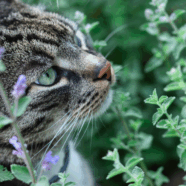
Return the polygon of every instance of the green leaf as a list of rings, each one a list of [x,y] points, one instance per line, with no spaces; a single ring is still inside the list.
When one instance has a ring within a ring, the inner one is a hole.
[[[109,173],[106,179],[108,179],[114,176],[122,173],[126,171],[127,169],[120,163],[118,151],[117,149],[114,149],[113,153],[112,151],[108,151],[108,153],[105,157],[101,158],[104,159],[114,161],[114,165],[115,169],[114,169],[110,172]]]
[[[115,148],[120,149],[128,149],[128,147],[123,143],[121,139],[117,138],[111,138],[111,140]],[[126,135],[126,137],[127,137],[127,136]]]
[[[158,104],[158,98],[157,93],[155,88],[152,95],[150,95],[150,97],[144,100],[145,103],[152,104]]]
[[[182,145],[184,144],[179,144],[177,147],[177,153],[179,158],[181,159],[181,157],[183,153],[185,150],[184,146]]]
[[[186,87],[184,82],[173,82],[169,84],[164,88],[164,91],[170,91],[181,90]]]
[[[171,70],[167,72],[168,76],[170,77],[171,81],[180,81],[182,78],[182,73],[180,65],[176,68],[171,68]]]
[[[152,121],[153,125],[155,125],[162,116],[164,113],[160,108],[156,109],[159,110],[157,112],[153,114]]]
[[[1,59],[0,62],[0,72],[2,72],[6,70],[6,68]]]
[[[186,150],[182,153],[180,161],[180,164],[184,171],[186,171]]]
[[[185,104],[182,108],[181,112],[181,116],[185,119],[186,119],[186,113],[185,115],[186,111],[186,106]]]
[[[101,41],[95,41],[94,44],[93,44],[95,49],[99,49],[101,47],[107,46],[107,43],[103,40]]]
[[[7,168],[6,168],[1,165],[0,166],[0,182],[8,181],[14,179],[14,177],[11,173],[11,172],[8,171]]]
[[[164,110],[165,111],[166,111],[175,99],[175,97],[171,97],[167,98],[163,103],[162,106]]]
[[[145,67],[145,72],[149,72],[155,69],[163,64],[163,60],[165,59],[161,58],[158,58],[154,56],[148,61],[148,62]]]
[[[186,96],[182,96],[184,97],[180,97],[180,100],[186,103]]]
[[[73,186],[77,184],[73,182],[69,182],[64,185],[66,186]]]
[[[167,56],[168,57],[173,51],[174,53],[175,47],[176,47],[178,42],[177,42],[175,38],[171,37],[173,38],[170,38],[170,40],[164,44],[162,46],[163,55],[162,56],[165,61]]]
[[[179,137],[179,134],[173,129],[169,129],[168,131],[163,134],[163,137]]]
[[[19,180],[23,181],[23,182],[28,184],[32,182],[32,179],[27,168],[27,167],[14,164],[12,164],[11,167],[11,171],[14,176]]]
[[[183,143],[180,144],[177,146],[178,148],[183,150],[182,154],[186,149],[186,144],[181,144]],[[180,155],[180,157],[181,157],[181,156]]]
[[[127,169],[130,169],[136,165],[141,161],[144,159],[142,158],[137,157],[133,157],[131,158],[127,161],[125,166],[126,166]]]
[[[116,74],[124,68],[124,67],[120,65],[112,64],[112,66],[114,70],[115,74]]]
[[[138,131],[142,124],[142,121],[141,120],[137,120],[133,121],[135,120],[130,120],[129,122],[131,127],[134,131]]]
[[[144,173],[141,168],[140,168],[136,166],[137,167],[134,167],[133,171],[132,169],[132,174],[135,178],[140,179],[140,178],[144,178]]]
[[[177,127],[177,128],[180,132],[181,133],[185,132],[186,130],[186,119],[182,119]]]
[[[62,173],[58,173],[59,179],[60,177],[60,182],[64,184],[65,183],[67,178],[68,178],[69,174]]]
[[[1,128],[8,124],[12,123],[12,119],[9,118],[5,116],[0,116],[0,128]]]
[[[80,24],[85,23],[87,18],[84,14],[85,13],[79,12],[81,11],[76,11],[75,14],[74,19]]]
[[[158,58],[162,58],[163,56],[162,52],[157,48],[153,48],[152,51],[155,57]]]
[[[184,58],[182,58],[178,60],[177,63],[180,67],[181,66],[186,67],[186,62]]]
[[[107,155],[104,157],[102,159],[114,161],[117,160],[119,160],[119,154],[117,149],[115,148],[113,152],[112,151],[108,151]]]
[[[125,172],[127,170],[123,167],[122,166],[118,166],[120,167],[116,169],[116,168],[109,172],[108,177],[107,175],[106,179],[109,179],[117,175]]]
[[[41,176],[40,180],[35,184],[33,185],[36,186],[49,186],[49,182],[47,177],[45,176]],[[59,185],[54,185],[57,186],[61,186],[61,184]],[[32,185],[31,184],[31,186],[32,186]]]
[[[86,33],[89,34],[91,30],[92,30],[99,24],[98,20],[97,22],[95,22],[91,24],[87,24],[84,28]]]
[[[137,141],[135,140],[130,140],[129,142],[128,140],[127,146],[130,147],[135,147],[137,145]]]
[[[167,128],[171,125],[170,124],[169,120],[165,119],[164,120],[160,120],[157,124],[156,127],[158,128],[165,129],[169,129]]]
[[[180,16],[183,15],[186,11],[182,9],[177,9],[179,10],[175,10],[170,16],[170,18],[173,22],[174,21]]]
[[[185,177],[184,175],[183,180],[186,181],[186,176]]]
[[[128,116],[132,116],[138,118],[142,118],[142,114],[140,110],[138,108],[132,107],[134,108],[130,108],[124,112],[124,116],[127,117]]]
[[[159,31],[159,30],[156,24],[154,23],[146,23],[142,25],[141,24],[140,29],[145,31],[149,33],[151,35],[158,35]]]
[[[155,180],[155,184],[158,186],[160,186],[164,183],[168,183],[169,181],[169,179],[165,176],[162,174],[163,168],[164,167],[159,167],[157,171],[148,171],[148,176],[153,179]]]
[[[135,166],[131,173],[132,174],[134,178],[129,178],[131,179],[127,180],[127,183],[134,182],[135,182],[133,185],[136,186],[138,185],[141,186],[141,184],[144,178],[144,173],[141,168],[140,168],[136,166],[136,168]],[[132,184],[130,184],[131,186],[132,186]]]
[[[49,186],[62,186],[62,184],[58,183],[53,183]]]
[[[178,34],[184,41],[186,38],[186,24],[184,25],[180,28],[179,27]]]
[[[22,115],[26,110],[27,107],[31,101],[31,97],[27,96],[20,98],[18,102],[18,108],[16,116],[18,117]],[[15,112],[14,109],[15,111],[15,106],[14,104],[12,108],[13,114]]]
[[[183,43],[178,43],[176,47],[175,48],[172,53],[176,61],[177,60],[178,60],[182,51],[186,46],[185,42]]]
[[[159,98],[159,102],[160,104],[168,98],[168,97],[164,95]]]
[[[161,41],[164,41],[169,42],[170,41],[172,37],[171,36],[168,32],[162,32],[162,33],[158,35],[158,39]]]
[[[143,150],[148,149],[150,148],[152,143],[153,137],[152,135],[141,132],[138,134],[137,135],[137,139],[138,143],[137,147],[139,150]]]

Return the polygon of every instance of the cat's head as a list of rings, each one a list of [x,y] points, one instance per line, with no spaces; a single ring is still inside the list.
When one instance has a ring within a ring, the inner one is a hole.
[[[25,113],[19,119],[18,125],[20,126],[23,136],[28,140],[31,138],[38,137],[34,140],[42,141],[51,138],[60,130],[70,130],[78,124],[83,124],[86,118],[104,112],[108,107],[112,99],[111,91],[109,91],[110,85],[114,83],[115,77],[113,69],[108,61],[99,53],[94,50],[92,44],[90,37],[83,34],[78,28],[77,24],[57,14],[45,12],[39,9],[23,4],[16,0],[0,0],[0,46],[4,47],[6,51],[3,58],[3,62],[7,68],[5,72],[0,75],[6,90],[10,98],[12,98],[11,93],[12,88],[17,80],[18,76],[22,74],[26,75],[28,87],[25,94],[31,96],[32,100]],[[11,128],[8,126],[1,130],[9,131],[8,139],[12,135]],[[5,110],[1,102],[1,112],[5,112]]]

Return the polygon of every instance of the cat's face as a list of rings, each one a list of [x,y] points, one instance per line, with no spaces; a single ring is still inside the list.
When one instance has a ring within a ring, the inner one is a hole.
[[[115,76],[112,67],[105,70],[101,77],[99,75],[108,62],[104,57],[93,49],[90,38],[79,31],[75,23],[56,14],[43,12],[36,8],[21,4],[16,1],[0,1],[0,7],[2,6],[6,15],[0,19],[0,45],[4,47],[6,51],[4,56],[3,61],[7,68],[6,72],[0,75],[0,77],[3,81],[7,92],[11,99],[11,91],[13,86],[17,80],[18,76],[22,74],[26,75],[28,88],[26,94],[31,96],[32,100],[24,115],[19,118],[19,125],[27,143],[32,139],[39,142],[50,139],[55,135],[57,131],[70,131],[79,124],[83,124],[88,117],[104,112],[111,102],[113,96],[109,92],[110,85],[115,81]],[[7,131],[7,140],[13,134],[10,127],[8,127],[2,130]],[[5,111],[3,105],[1,105],[1,112]],[[111,77],[105,78],[109,73],[111,73]]]

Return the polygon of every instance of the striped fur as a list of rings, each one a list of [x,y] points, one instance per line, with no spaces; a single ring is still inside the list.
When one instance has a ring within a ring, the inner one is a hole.
[[[0,74],[1,81],[2,80],[7,94],[12,104],[13,100],[11,93],[12,88],[20,74],[26,75],[28,87],[26,91],[27,95],[31,96],[32,100],[23,116],[18,118],[18,124],[22,134],[24,137],[31,155],[35,166],[40,159],[45,151],[42,151],[34,156],[39,150],[51,142],[50,148],[56,145],[54,149],[60,148],[65,141],[68,141],[66,137],[75,127],[79,127],[83,123],[85,119],[99,112],[102,104],[105,100],[109,91],[110,84],[114,82],[114,73],[112,68],[112,77],[111,82],[105,79],[101,80],[97,80],[99,70],[106,64],[106,59],[100,54],[93,50],[93,47],[87,44],[87,37],[80,32],[76,23],[57,14],[45,12],[37,8],[24,4],[17,0],[0,0],[0,46],[4,46],[6,51],[2,59],[7,68],[6,72]],[[10,125],[0,129],[0,164],[9,165],[13,163],[23,164],[22,160],[12,155],[13,148],[8,141],[15,133]],[[53,66],[58,73],[58,82],[52,86],[41,86],[34,83],[41,74]],[[6,110],[0,96],[0,113],[7,114]],[[86,43],[80,47],[75,43],[74,38],[78,35],[79,43]],[[60,140],[61,141],[59,145],[55,144]]]

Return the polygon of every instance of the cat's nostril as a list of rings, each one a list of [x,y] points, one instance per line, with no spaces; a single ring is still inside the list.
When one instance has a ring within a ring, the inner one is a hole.
[[[110,62],[107,61],[104,67],[99,70],[99,73],[96,79],[94,79],[94,81],[104,79],[106,79],[111,82],[111,66]]]

